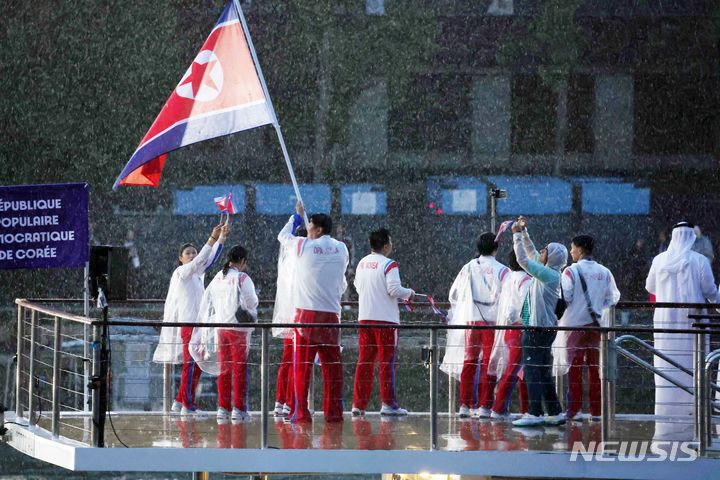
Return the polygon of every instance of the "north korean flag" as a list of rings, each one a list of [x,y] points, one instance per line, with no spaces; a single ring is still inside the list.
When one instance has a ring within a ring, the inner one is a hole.
[[[229,1],[217,23],[191,65],[187,70],[114,184],[113,189],[121,185],[133,185],[158,186],[168,152],[193,143],[272,123],[274,122],[272,111],[265,95],[239,18],[232,1]]]

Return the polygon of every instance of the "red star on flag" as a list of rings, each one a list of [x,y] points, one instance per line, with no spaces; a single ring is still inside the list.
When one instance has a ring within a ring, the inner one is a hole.
[[[192,72],[184,82],[179,85],[191,84],[193,92],[193,96],[197,95],[199,90],[203,84],[207,85],[215,90],[219,90],[219,89],[209,74],[206,76],[206,71],[212,71],[217,61],[211,60],[203,64],[194,61],[191,66]]]

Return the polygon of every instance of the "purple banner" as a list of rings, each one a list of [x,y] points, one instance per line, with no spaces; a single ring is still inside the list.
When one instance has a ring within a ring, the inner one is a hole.
[[[87,183],[11,186],[0,186],[0,269],[83,267],[88,260],[88,219],[89,187]]]

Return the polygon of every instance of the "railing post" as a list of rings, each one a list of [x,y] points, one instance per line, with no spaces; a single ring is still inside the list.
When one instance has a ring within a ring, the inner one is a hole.
[[[60,359],[61,337],[61,320],[57,315],[54,319],[54,336],[53,359],[52,400],[52,419],[51,423],[52,427],[52,434],[54,438],[59,437],[60,403]]]
[[[712,425],[713,403],[712,401],[713,391],[711,387],[712,383],[712,366],[718,359],[717,355],[711,353],[710,357],[706,357],[703,374],[704,374],[704,382],[707,387],[706,389],[705,402],[705,419],[706,445],[705,443],[706,450],[712,446]]]
[[[437,450],[437,444],[438,433],[437,410],[438,384],[438,353],[437,330],[432,327],[430,337],[430,358],[431,362],[430,367],[430,415],[431,423],[430,428],[431,446],[431,450]]]
[[[706,335],[703,333],[696,334],[694,354],[694,388],[695,386],[694,405],[695,439],[698,443],[698,456],[704,456],[707,448],[707,442],[706,421],[705,416],[707,411],[706,400],[707,393],[703,375],[705,364]]]
[[[23,348],[24,344],[23,340],[24,334],[24,317],[25,311],[23,306],[19,305],[18,304],[17,327],[16,368],[16,393],[15,397],[16,411],[16,418],[19,419],[23,418],[23,411],[21,399],[22,391],[22,385],[23,359],[24,353]]]
[[[92,425],[92,441],[94,447],[99,447],[103,441],[102,437],[104,434],[98,424],[97,420],[100,415],[100,394],[99,385],[96,383],[100,377],[101,373],[101,327],[97,325],[92,325],[93,332],[92,351],[92,381],[94,384],[91,393],[91,412],[93,420]]]
[[[607,441],[614,428],[615,404],[615,389],[617,377],[617,356],[614,343],[614,332],[602,331],[600,337],[600,363],[601,387],[601,437],[602,441]],[[609,316],[609,326],[615,326],[615,311],[614,307],[610,307]]]
[[[33,420],[34,400],[34,380],[35,376],[34,372],[35,366],[35,354],[36,350],[35,346],[36,340],[36,324],[38,316],[38,312],[34,310],[31,313],[29,354],[28,377],[28,425],[35,425],[36,422]]]
[[[85,323],[83,326],[83,381],[84,385],[83,394],[83,412],[89,412],[90,386],[90,364],[89,360],[90,350],[89,346],[90,338],[89,326]],[[89,262],[86,262],[84,269],[83,307],[83,314],[86,319],[90,317],[90,289],[89,266]]]
[[[269,387],[269,328],[262,328],[261,331],[261,449],[266,449],[268,446],[268,421]]]
[[[173,389],[173,364],[169,363],[163,363],[163,412],[166,414],[170,413],[173,399],[172,397]]]

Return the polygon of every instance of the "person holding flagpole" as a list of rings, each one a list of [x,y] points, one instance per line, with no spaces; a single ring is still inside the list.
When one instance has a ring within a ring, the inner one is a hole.
[[[294,403],[293,360],[294,351],[293,328],[286,328],[276,327],[271,330],[274,337],[283,339],[283,351],[277,378],[274,416],[287,416],[290,412]],[[282,244],[279,249],[277,287],[272,320],[275,323],[293,323],[295,316],[295,308],[293,296],[293,286],[296,258],[291,248]],[[306,237],[307,233],[303,225],[303,218],[299,215],[294,213],[292,234],[298,237]]]
[[[295,257],[295,267],[292,290],[295,309],[295,323],[305,324],[320,323],[340,323],[341,297],[347,286],[345,274],[349,261],[349,254],[345,244],[330,237],[333,222],[329,215],[320,213],[311,215],[307,227],[307,239],[292,234],[294,219],[292,215],[277,237],[284,248],[290,249]],[[313,421],[307,402],[310,376],[316,354],[320,357],[323,377],[323,410],[326,422],[339,422],[343,420],[343,407],[342,394],[343,376],[339,329],[303,327],[294,330],[294,343],[295,347],[294,370],[295,403],[290,416],[292,422],[303,423]],[[299,200],[296,205],[296,212],[301,218],[305,214],[302,204]]]
[[[164,308],[163,321],[171,323],[192,323],[196,321],[204,290],[204,275],[220,254],[229,230],[229,219],[224,223],[214,227],[206,243],[199,252],[192,243],[185,243],[180,247],[177,267],[172,274]],[[200,376],[200,370],[196,365],[188,349],[194,327],[162,327],[159,342],[153,356],[153,362],[174,364],[183,363],[180,386],[171,409],[184,415],[190,415],[198,412],[195,402],[195,392]]]

